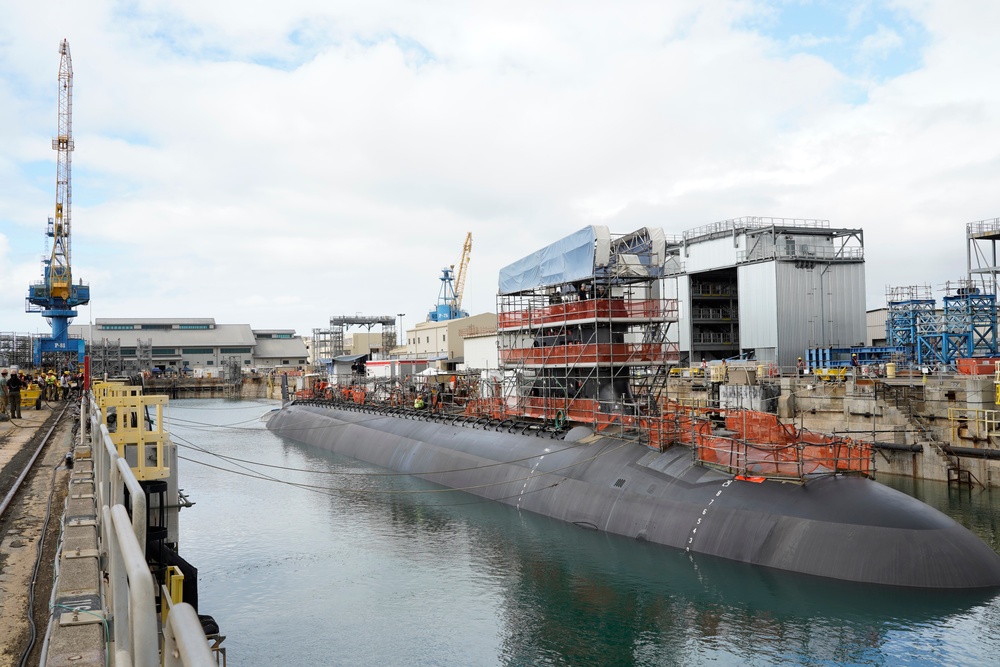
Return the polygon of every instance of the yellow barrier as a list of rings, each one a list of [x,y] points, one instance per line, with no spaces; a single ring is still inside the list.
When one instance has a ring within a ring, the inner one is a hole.
[[[992,435],[1000,434],[1000,410],[984,410],[964,408],[948,408],[948,418],[952,425],[951,429],[953,442],[958,442],[962,436],[959,432],[963,424],[967,430],[967,437],[978,438],[986,438]]]
[[[120,382],[95,382],[93,388],[94,395],[106,418],[111,440],[115,445],[119,456],[128,462],[137,480],[167,479],[170,475],[170,470],[165,458],[165,444],[168,434],[164,429],[163,407],[169,402],[167,396],[143,396],[141,387],[126,385]],[[146,421],[147,409],[152,409],[152,424]]]
[[[812,371],[813,375],[820,381],[844,381],[848,375],[848,368],[819,368]]]

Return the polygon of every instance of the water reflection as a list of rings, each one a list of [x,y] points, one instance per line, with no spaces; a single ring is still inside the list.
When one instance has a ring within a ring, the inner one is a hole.
[[[190,470],[203,497],[212,489],[203,511],[182,544],[203,546],[194,561],[208,575],[209,598],[230,639],[230,664],[262,664],[279,658],[290,664],[530,665],[817,664],[986,664],[1000,651],[1000,604],[993,593],[925,592],[852,585],[742,565],[587,530],[400,476],[377,476],[385,471],[259,431],[198,434],[199,444],[230,455],[318,472],[267,471],[281,479],[338,488],[323,495],[253,479],[233,484],[231,475],[213,470]],[[963,495],[952,509],[995,537],[997,505],[970,501]],[[219,541],[241,540],[241,553],[204,546]],[[363,473],[351,476],[328,476],[329,471]],[[291,608],[297,611],[293,621],[281,620]],[[247,498],[270,500],[249,506]],[[941,502],[954,502],[946,490]]]
[[[358,489],[393,489],[398,495],[341,493],[328,499],[332,516],[348,512],[364,514],[367,527],[389,525],[403,542],[423,539],[435,554],[450,548],[459,532],[469,538],[468,558],[471,566],[494,577],[503,594],[498,611],[503,632],[498,654],[501,664],[684,664],[694,655],[719,659],[806,662],[818,659],[856,663],[881,662],[880,650],[892,632],[912,632],[917,628],[940,628],[992,601],[997,592],[918,591],[850,584],[766,569],[678,551],[597,532],[498,505],[462,493],[444,492],[432,484],[406,477],[360,478],[348,482]],[[329,454],[330,464],[378,473],[382,470]]]

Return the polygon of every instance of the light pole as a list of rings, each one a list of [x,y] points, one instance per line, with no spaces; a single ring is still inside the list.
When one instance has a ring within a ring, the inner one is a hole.
[[[400,337],[396,344],[399,346],[405,346],[405,343],[400,342],[405,340],[405,332],[403,329],[403,319],[402,319],[405,315],[405,313],[398,313],[397,316],[399,319],[400,328],[399,329],[400,333]]]

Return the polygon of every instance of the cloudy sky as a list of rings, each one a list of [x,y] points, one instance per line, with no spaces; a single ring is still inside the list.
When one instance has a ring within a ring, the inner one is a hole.
[[[311,332],[337,314],[404,315],[405,326],[424,319],[437,300],[440,268],[458,261],[466,231],[474,235],[464,306],[473,313],[494,310],[498,268],[588,224],[603,224],[618,233],[655,225],[672,235],[714,221],[749,215],[829,219],[832,226],[865,230],[869,309],[883,305],[887,286],[928,285],[935,291],[966,274],[966,223],[1000,215],[1000,49],[995,48],[1000,6],[995,0],[793,0],[509,1],[504,3],[286,0],[0,2],[0,331],[48,331],[39,315],[23,313],[27,285],[40,278],[46,220],[54,214],[58,44],[68,38],[74,64],[73,275],[91,285],[92,305],[81,308],[78,324],[99,317],[215,317],[217,321]]]

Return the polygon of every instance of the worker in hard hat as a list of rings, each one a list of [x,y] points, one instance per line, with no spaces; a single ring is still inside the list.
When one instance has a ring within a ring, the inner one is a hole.
[[[56,382],[54,374],[51,370],[44,376],[44,388],[45,400],[50,401],[54,401],[56,392]]]
[[[60,395],[61,400],[66,400],[69,396],[70,384],[70,380],[69,371],[64,371],[62,375],[59,379]]]
[[[797,364],[797,370],[799,376],[804,376],[806,369],[806,365],[802,357],[798,357]]]

